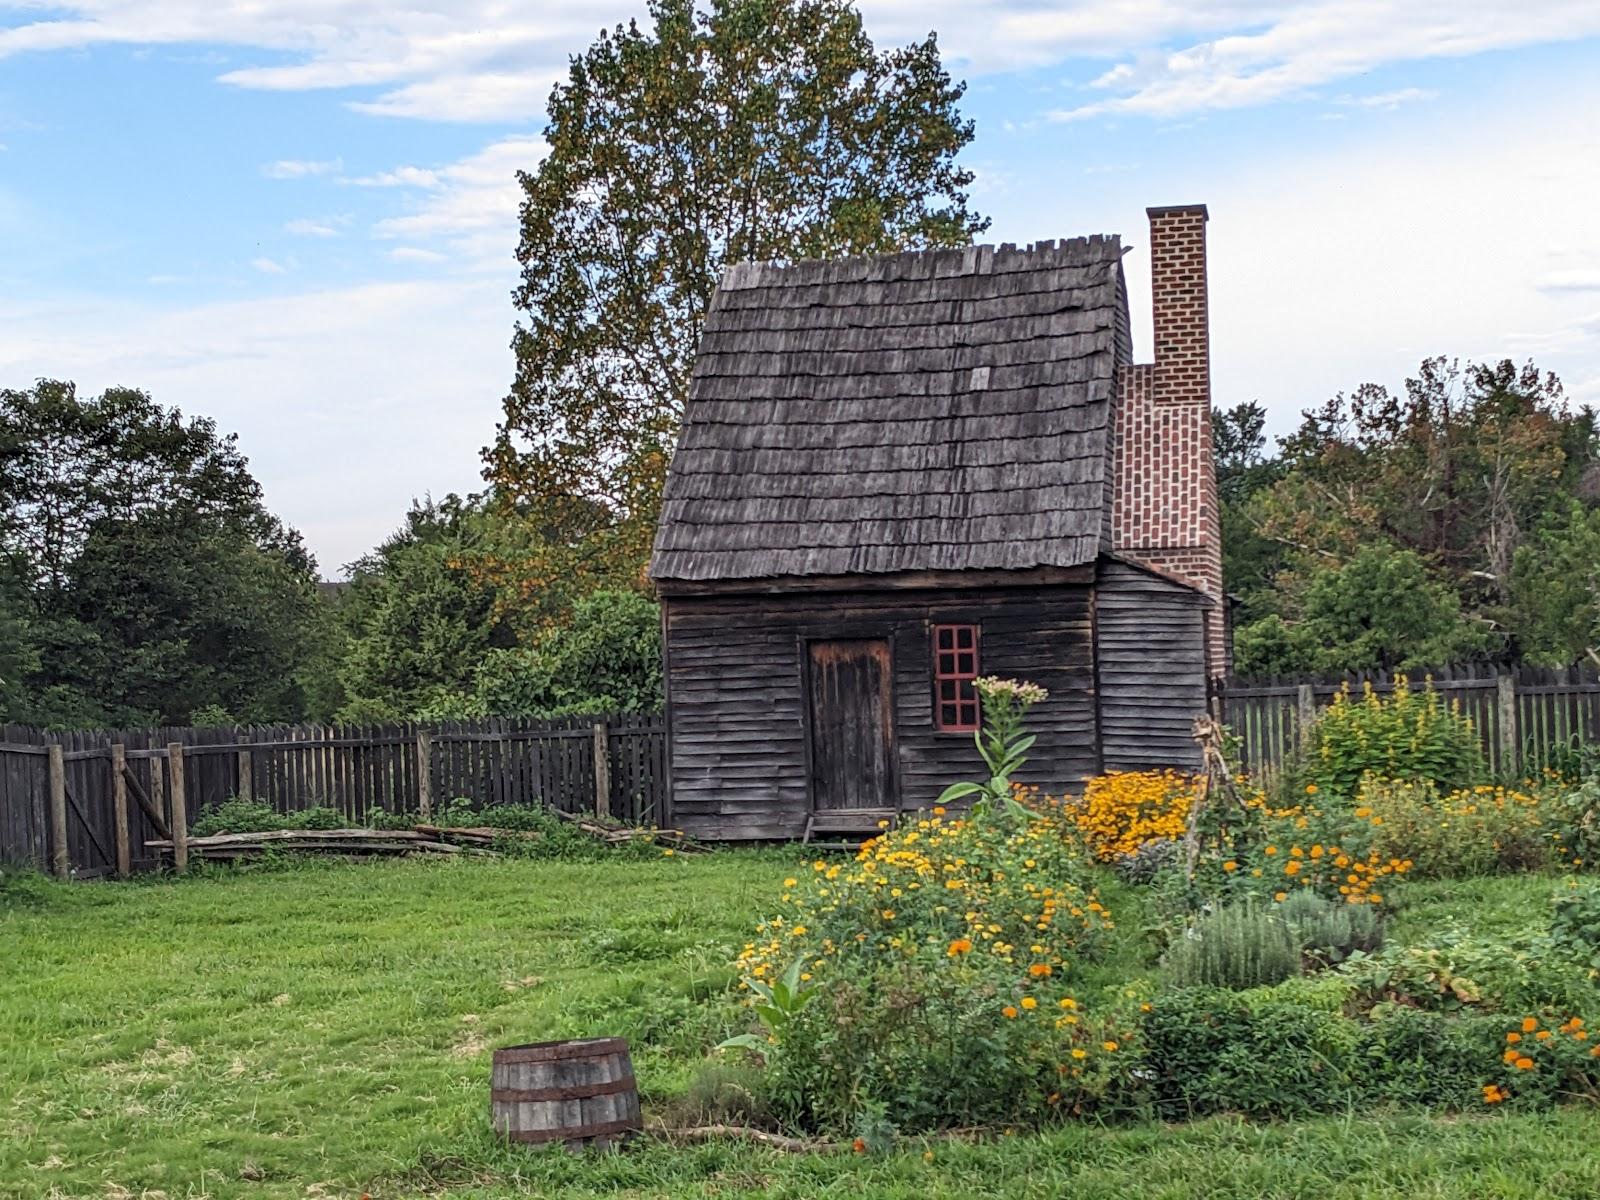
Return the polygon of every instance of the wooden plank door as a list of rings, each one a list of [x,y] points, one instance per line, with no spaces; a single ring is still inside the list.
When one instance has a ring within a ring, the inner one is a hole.
[[[810,642],[808,679],[813,807],[820,811],[893,808],[894,804],[892,705],[892,676],[889,644],[886,639],[852,639]]]

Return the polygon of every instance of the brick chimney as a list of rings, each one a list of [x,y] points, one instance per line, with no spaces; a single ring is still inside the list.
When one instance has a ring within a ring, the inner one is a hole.
[[[1113,427],[1114,481],[1112,512],[1112,549],[1194,584],[1214,601],[1208,617],[1208,667],[1213,676],[1225,675],[1228,664],[1226,603],[1222,588],[1221,536],[1212,447],[1205,209],[1203,205],[1149,208],[1155,362],[1123,365],[1119,370],[1118,403]]]

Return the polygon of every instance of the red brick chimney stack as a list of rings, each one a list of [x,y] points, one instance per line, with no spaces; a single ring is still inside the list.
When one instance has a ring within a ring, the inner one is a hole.
[[[1208,624],[1208,661],[1213,676],[1227,672],[1225,597],[1222,590],[1221,537],[1212,448],[1205,205],[1149,208],[1154,346],[1154,364],[1125,365],[1119,373],[1119,397],[1113,432],[1116,471],[1113,498],[1113,549],[1195,584],[1214,601]]]

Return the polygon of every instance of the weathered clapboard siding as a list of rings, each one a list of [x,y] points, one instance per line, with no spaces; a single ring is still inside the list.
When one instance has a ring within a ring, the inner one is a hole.
[[[1100,731],[1104,768],[1111,771],[1198,764],[1198,750],[1192,735],[1194,718],[1207,710],[1207,688],[1204,646],[1205,599],[1197,591],[1153,573],[1109,558],[1102,562],[1096,596],[1096,634],[1098,653]]]
[[[935,623],[972,623],[981,627],[980,668],[984,673],[1027,678],[1048,688],[1051,697],[1035,709],[1030,724],[1041,736],[1020,779],[1057,791],[1098,770],[1098,758],[1089,587],[1068,585],[1054,587],[746,597],[669,597],[665,599],[669,736],[674,825],[699,836],[735,840],[800,836],[812,807],[804,669],[807,641],[886,637],[892,654],[898,804],[903,810],[930,806],[948,783],[978,776],[982,767],[970,733],[939,733],[934,727],[930,626]]]

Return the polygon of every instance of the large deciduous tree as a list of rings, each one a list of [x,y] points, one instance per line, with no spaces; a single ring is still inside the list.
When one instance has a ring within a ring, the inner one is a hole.
[[[964,88],[944,71],[934,37],[887,53],[875,50],[854,7],[837,0],[654,0],[648,29],[632,23],[602,34],[551,93],[546,158],[523,182],[515,378],[489,464],[494,488],[508,502],[534,506],[550,535],[526,559],[487,565],[517,578],[516,592],[563,612],[574,597],[604,583],[638,587],[685,398],[693,354],[710,298],[725,265],[965,244],[988,224],[968,208],[970,173],[955,162],[974,130],[956,109]]]
[[[320,641],[314,565],[295,534],[269,513],[233,437],[219,435],[214,422],[162,407],[141,391],[117,388],[84,400],[70,383],[45,380],[30,389],[0,391],[0,548],[10,586],[0,626],[25,631],[26,647],[0,653],[0,673],[20,674],[15,687],[0,684],[12,718],[66,725],[186,721],[200,709],[241,719],[292,719],[306,714],[305,673]]]

